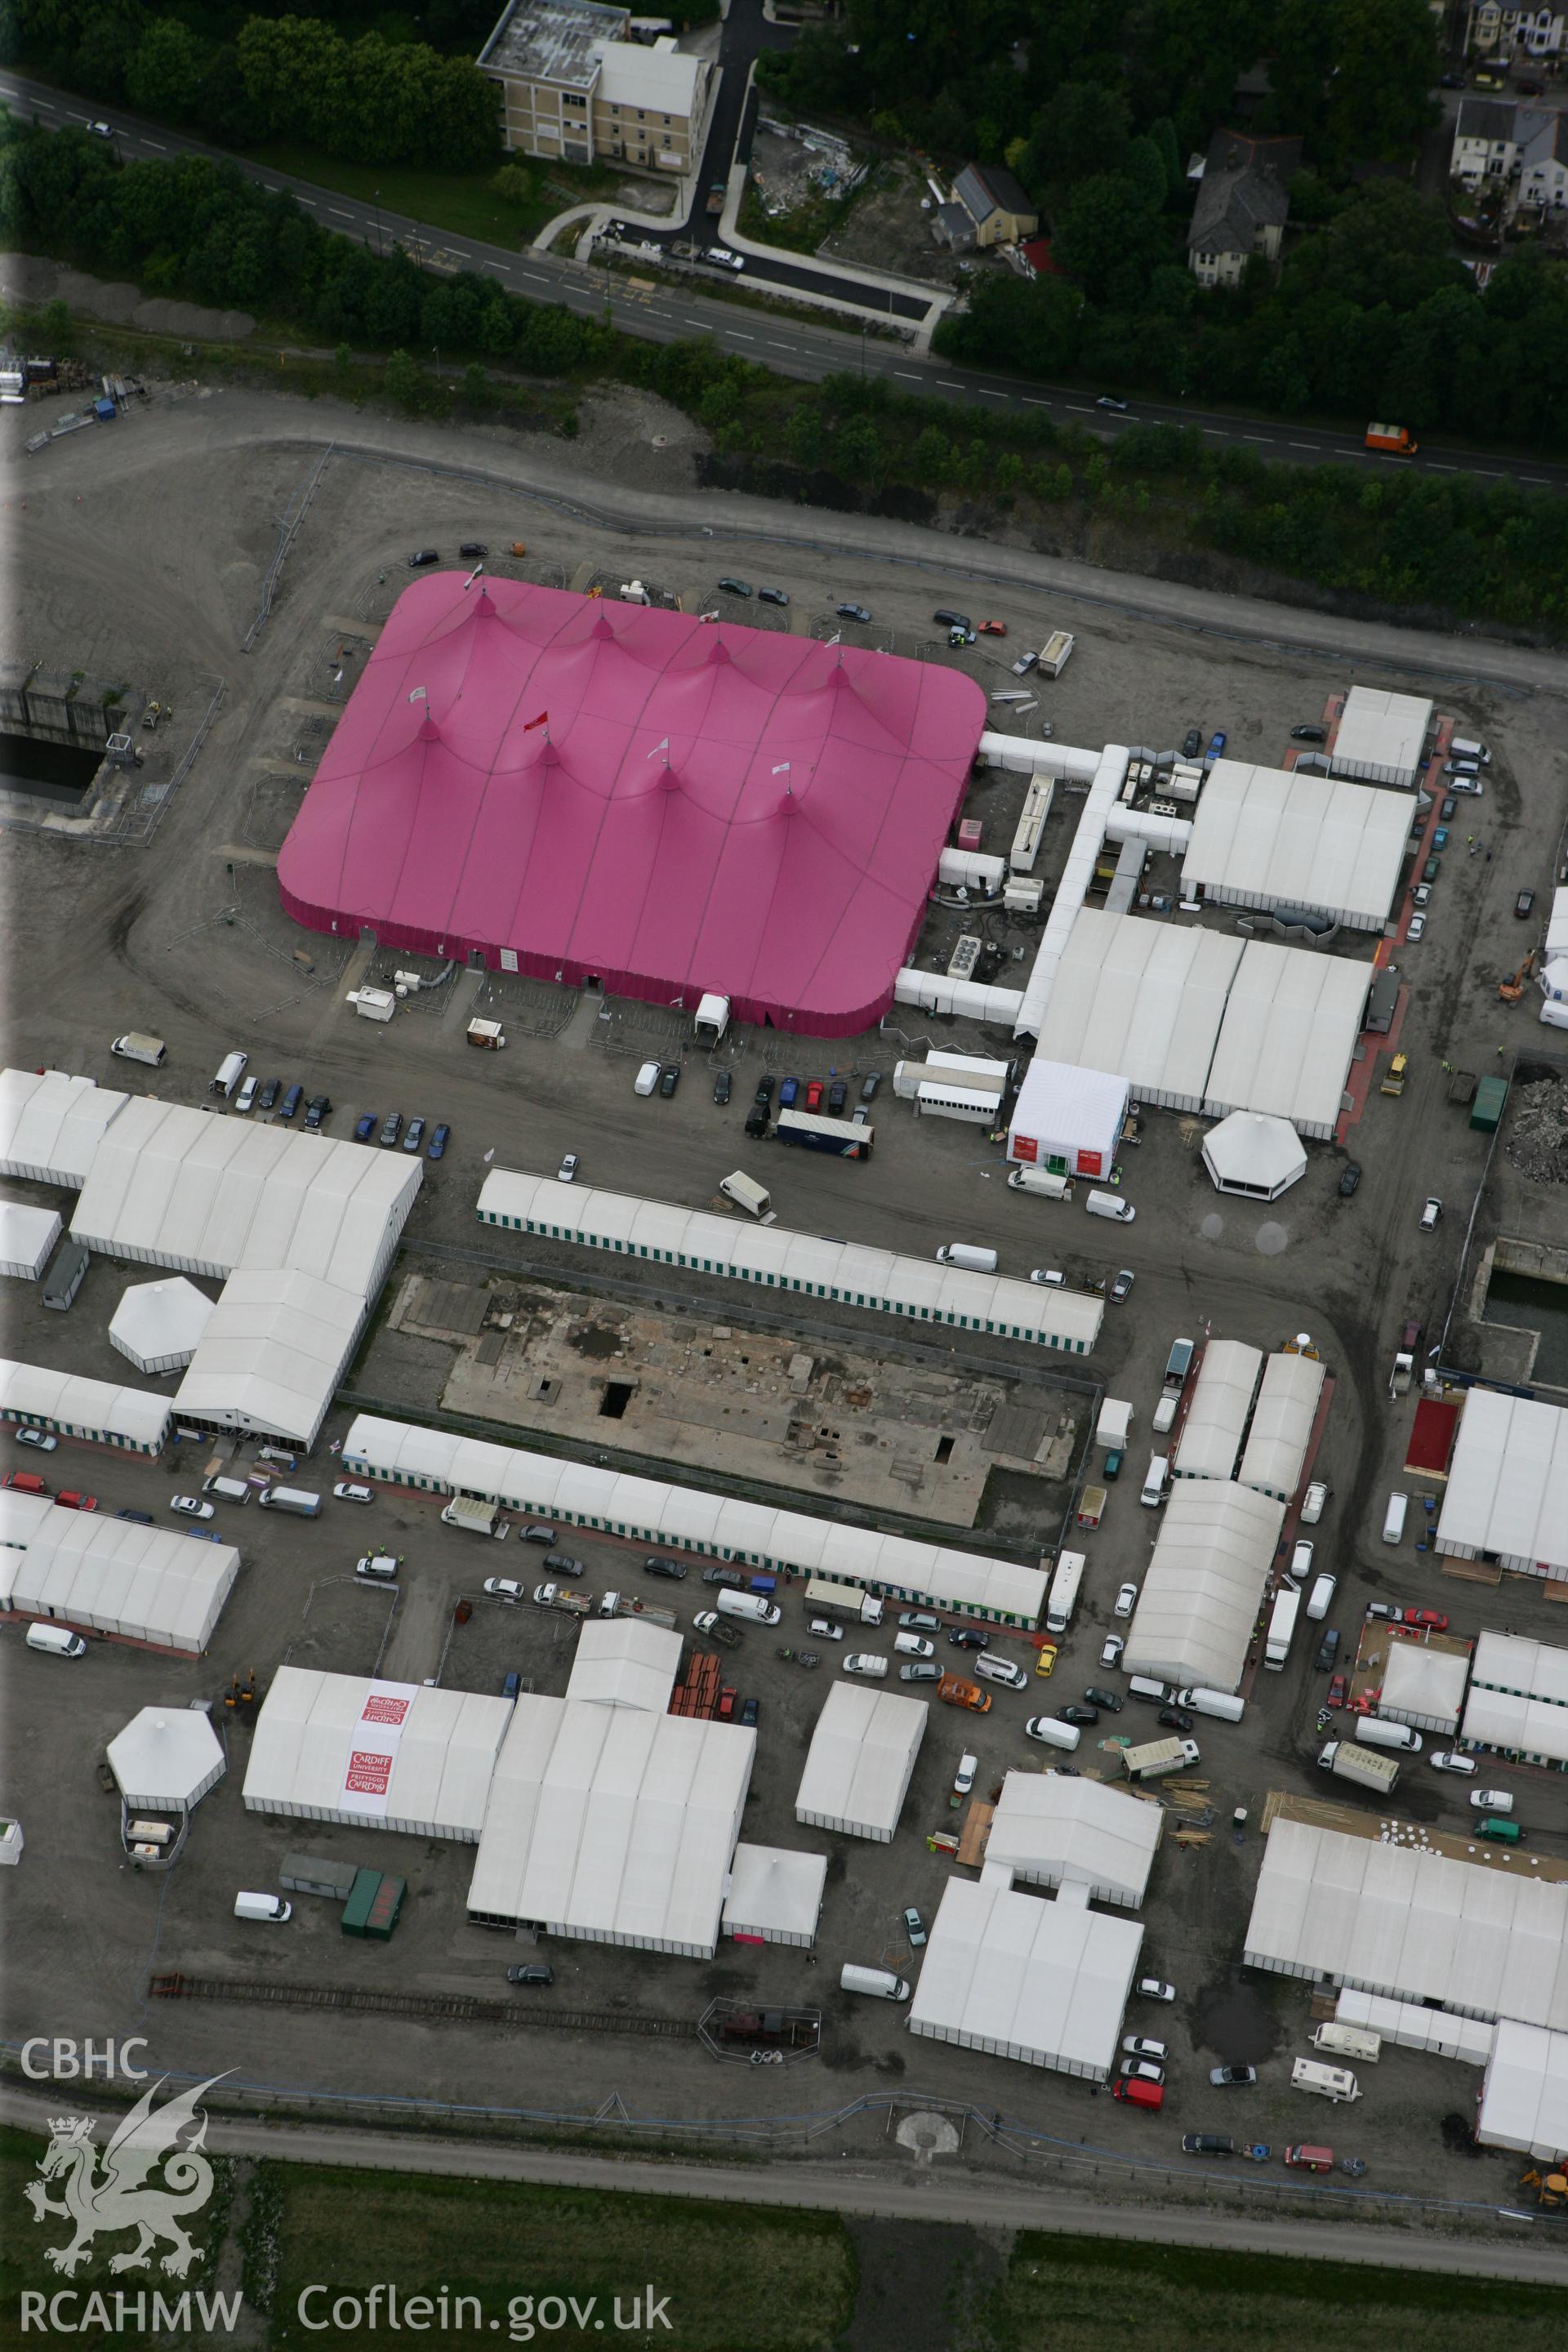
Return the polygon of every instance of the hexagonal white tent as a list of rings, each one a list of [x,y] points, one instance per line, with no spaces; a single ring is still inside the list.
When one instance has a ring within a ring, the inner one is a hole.
[[[215,1308],[213,1303],[184,1276],[160,1282],[132,1285],[126,1288],[109,1327],[110,1343],[145,1374],[158,1374],[181,1370],[191,1361]]]
[[[1266,1201],[1279,1197],[1306,1172],[1307,1157],[1294,1127],[1285,1118],[1243,1110],[1231,1113],[1205,1135],[1201,1150],[1205,1169],[1217,1191]]]
[[[224,1751],[205,1710],[176,1706],[143,1707],[107,1747],[108,1762],[125,1801],[132,1810],[189,1811],[222,1778],[227,1766]]]

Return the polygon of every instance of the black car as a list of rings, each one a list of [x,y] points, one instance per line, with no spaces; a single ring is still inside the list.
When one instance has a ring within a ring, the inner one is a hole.
[[[390,1149],[397,1144],[403,1124],[403,1115],[395,1110],[388,1113],[381,1128],[379,1140],[381,1147]]]
[[[1354,1193],[1360,1182],[1363,1171],[1360,1163],[1349,1160],[1342,1172],[1338,1188],[1340,1194],[1344,1197],[1349,1197]]]
[[[704,1583],[733,1590],[744,1590],[745,1580],[738,1571],[723,1567],[714,1567],[704,1570],[702,1578]]]
[[[1093,1706],[1069,1705],[1056,1710],[1057,1719],[1071,1725],[1088,1727],[1096,1724],[1099,1719],[1099,1712]]]
[[[765,1109],[771,1107],[774,1090],[774,1079],[771,1076],[764,1076],[760,1081],[754,1094],[754,1102],[757,1107]]]
[[[1236,2152],[1234,2140],[1227,2137],[1210,2134],[1189,2133],[1183,2136],[1182,2151],[1189,2155],[1232,2155]]]
[[[1439,877],[1441,869],[1441,860],[1439,855],[1433,855],[1426,859],[1422,874],[1422,879],[1428,884],[1435,883]]]
[[[115,1516],[118,1519],[150,1526],[155,1524],[151,1514],[133,1508],[126,1508],[118,1511]]]
[[[948,1639],[950,1645],[961,1650],[984,1650],[989,1647],[989,1635],[973,1629],[964,1628],[953,1628],[949,1631]]]
[[[471,540],[460,543],[458,551],[459,556],[471,560],[480,560],[488,555],[488,544]]]
[[[1320,1644],[1315,1662],[1317,1671],[1323,1673],[1333,1672],[1340,1639],[1339,1631],[1331,1628],[1325,1633]]]
[[[967,615],[948,608],[939,608],[933,612],[933,621],[951,629],[972,632],[974,625]]]
[[[687,1565],[682,1561],[660,1556],[649,1556],[644,1559],[644,1571],[649,1574],[676,1580],[684,1580],[687,1573]]]
[[[720,1107],[726,1107],[730,1101],[731,1090],[731,1074],[727,1071],[721,1071],[715,1078],[712,1096],[713,1102]]]
[[[871,614],[868,609],[858,604],[851,602],[845,602],[837,604],[835,608],[836,615],[839,618],[866,625],[870,623]]]
[[[438,551],[433,548],[426,548],[415,551],[408,559],[408,568],[418,568],[436,563],[439,561]]]
[[[861,1086],[860,1096],[862,1102],[868,1104],[874,1099],[881,1081],[881,1072],[874,1072],[867,1076]]]
[[[759,602],[787,609],[790,604],[790,597],[785,590],[772,586],[763,586],[757,591]]]
[[[1532,910],[1535,896],[1533,889],[1525,889],[1519,892],[1516,898],[1514,908],[1515,917],[1521,919],[1527,919]]]
[[[717,583],[719,590],[742,598],[751,598],[754,592],[752,584],[733,576],[727,576],[720,579]]]
[[[256,1107],[258,1110],[267,1111],[271,1110],[278,1099],[282,1081],[277,1077],[269,1078],[260,1088],[256,1098]]]
[[[1194,727],[1188,730],[1182,742],[1182,755],[1184,759],[1190,760],[1197,757],[1202,749],[1203,736],[1201,728]]]
[[[1189,1734],[1194,1730],[1194,1718],[1189,1712],[1180,1707],[1172,1706],[1160,1709],[1156,1719],[1159,1724],[1181,1734]]]
[[[553,1969],[547,1964],[527,1964],[509,1968],[506,1979],[510,1984],[540,1987],[548,1987],[553,1984]]]
[[[742,1726],[756,1727],[759,1720],[760,1706],[759,1701],[754,1697],[747,1697],[742,1703],[740,1712],[739,1720]]]
[[[1440,821],[1446,824],[1451,822],[1457,814],[1457,798],[1450,793],[1444,796],[1440,812]]]
[[[847,1087],[844,1081],[835,1079],[829,1087],[826,1100],[826,1108],[829,1115],[837,1116],[843,1111],[847,1098]]]
[[[748,1113],[744,1125],[744,1132],[749,1139],[759,1139],[767,1136],[768,1119],[766,1109],[754,1106]]]
[[[1085,1703],[1112,1713],[1121,1711],[1124,1702],[1121,1696],[1100,1688],[1089,1687],[1084,1693]]]
[[[1455,90],[1463,89],[1466,86],[1464,76],[1454,72],[1445,72],[1440,77],[1440,87],[1447,89]]]
[[[304,1098],[303,1087],[298,1082],[292,1082],[284,1094],[279,1108],[279,1118],[283,1120],[291,1120],[297,1113]]]
[[[330,1097],[323,1094],[310,1099],[306,1108],[304,1127],[307,1131],[320,1131],[327,1116],[331,1113],[332,1107]]]
[[[673,1096],[677,1089],[680,1076],[680,1065],[674,1063],[665,1065],[660,1076],[658,1089],[660,1096],[667,1098]]]
[[[1291,740],[1310,743],[1324,743],[1327,739],[1327,728],[1318,724],[1304,724],[1292,728]]]

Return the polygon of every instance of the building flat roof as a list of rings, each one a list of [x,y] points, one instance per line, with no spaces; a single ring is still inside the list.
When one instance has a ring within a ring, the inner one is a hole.
[[[585,91],[594,89],[600,68],[598,51],[604,41],[619,39],[626,32],[630,15],[623,8],[597,4],[597,0],[511,0],[479,57],[479,67],[490,72]]]

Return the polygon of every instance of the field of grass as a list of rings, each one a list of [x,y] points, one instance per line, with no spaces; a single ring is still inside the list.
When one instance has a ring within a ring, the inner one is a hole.
[[[466,173],[444,173],[401,166],[363,166],[330,157],[309,146],[280,139],[253,149],[249,159],[309,183],[349,195],[368,205],[379,201],[383,215],[396,214],[429,227],[479,239],[506,249],[521,250],[547,221],[576,204],[606,198],[623,182],[613,173],[599,167],[529,165],[533,194],[521,204],[497,192],[494,165]]]
[[[1560,2290],[1411,2271],[1391,2271],[1268,2255],[1170,2249],[1027,2233],[1016,2241],[1007,2277],[988,2316],[996,2352],[1030,2352],[1070,2344],[1076,2352],[1137,2352],[1137,2347],[1167,2347],[1173,2352],[1224,2347],[1224,2352],[1328,2352],[1331,2346],[1376,2347],[1376,2352],[1472,2352],[1479,2342],[1506,2345],[1511,2352],[1546,2352],[1564,2341],[1563,2301]],[[1420,2237],[1413,2232],[1409,2260],[1420,2264]]]
[[[224,2238],[230,2201],[231,2168],[220,2158],[215,2165],[215,2184],[206,2206],[187,2222],[189,2235],[205,2255],[183,2282],[172,2282],[160,2272],[112,2274],[110,2261],[136,2242],[129,2231],[99,2237],[83,2265],[68,2277],[46,2263],[46,2251],[66,2247],[73,2233],[70,2220],[51,2212],[36,2221],[25,2194],[28,2183],[42,2181],[37,2167],[47,2143],[40,2136],[0,2126],[0,2213],[5,2217],[0,2234],[0,2343],[10,2344],[24,2290],[52,2294],[68,2288],[85,2294],[156,2286],[174,2295],[184,2285],[194,2290],[212,2287],[214,2257]],[[62,2178],[41,2183],[52,2205],[60,2203],[65,2192]],[[62,2114],[70,2110],[69,2085],[61,2085],[55,2104]],[[108,2136],[101,2127],[96,2137],[100,2149]],[[158,2259],[168,2250],[159,2246]]]
[[[659,2343],[689,2352],[817,2352],[836,2340],[852,2312],[857,2273],[848,2241],[835,2217],[485,2182],[265,2163],[258,2166],[252,2202],[268,2247],[250,2246],[247,2274],[255,2285],[271,2270],[269,2345],[278,2352],[322,2341],[299,2317],[300,2294],[321,2282],[335,2295],[364,2296],[374,2284],[395,2283],[403,2294],[479,2297],[484,2333],[516,2341],[552,2296],[567,2303],[566,2326],[548,2308],[537,2339],[559,2346]],[[665,2324],[628,2326],[636,2299],[668,2297]],[[423,2342],[460,2341],[458,2330],[432,2327]],[[321,2318],[319,2297],[306,2304],[306,2318]]]

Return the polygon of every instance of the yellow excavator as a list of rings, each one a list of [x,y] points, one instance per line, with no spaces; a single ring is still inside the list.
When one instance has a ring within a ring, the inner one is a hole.
[[[1568,2210],[1568,2175],[1560,2170],[1543,2172],[1532,2168],[1522,2176],[1519,2184],[1521,2189],[1535,2189],[1537,2208],[1545,2210]]]
[[[1525,985],[1533,971],[1536,959],[1536,951],[1532,949],[1526,956],[1512,979],[1501,982],[1499,986],[1499,997],[1505,1003],[1517,1003],[1524,992]]]

